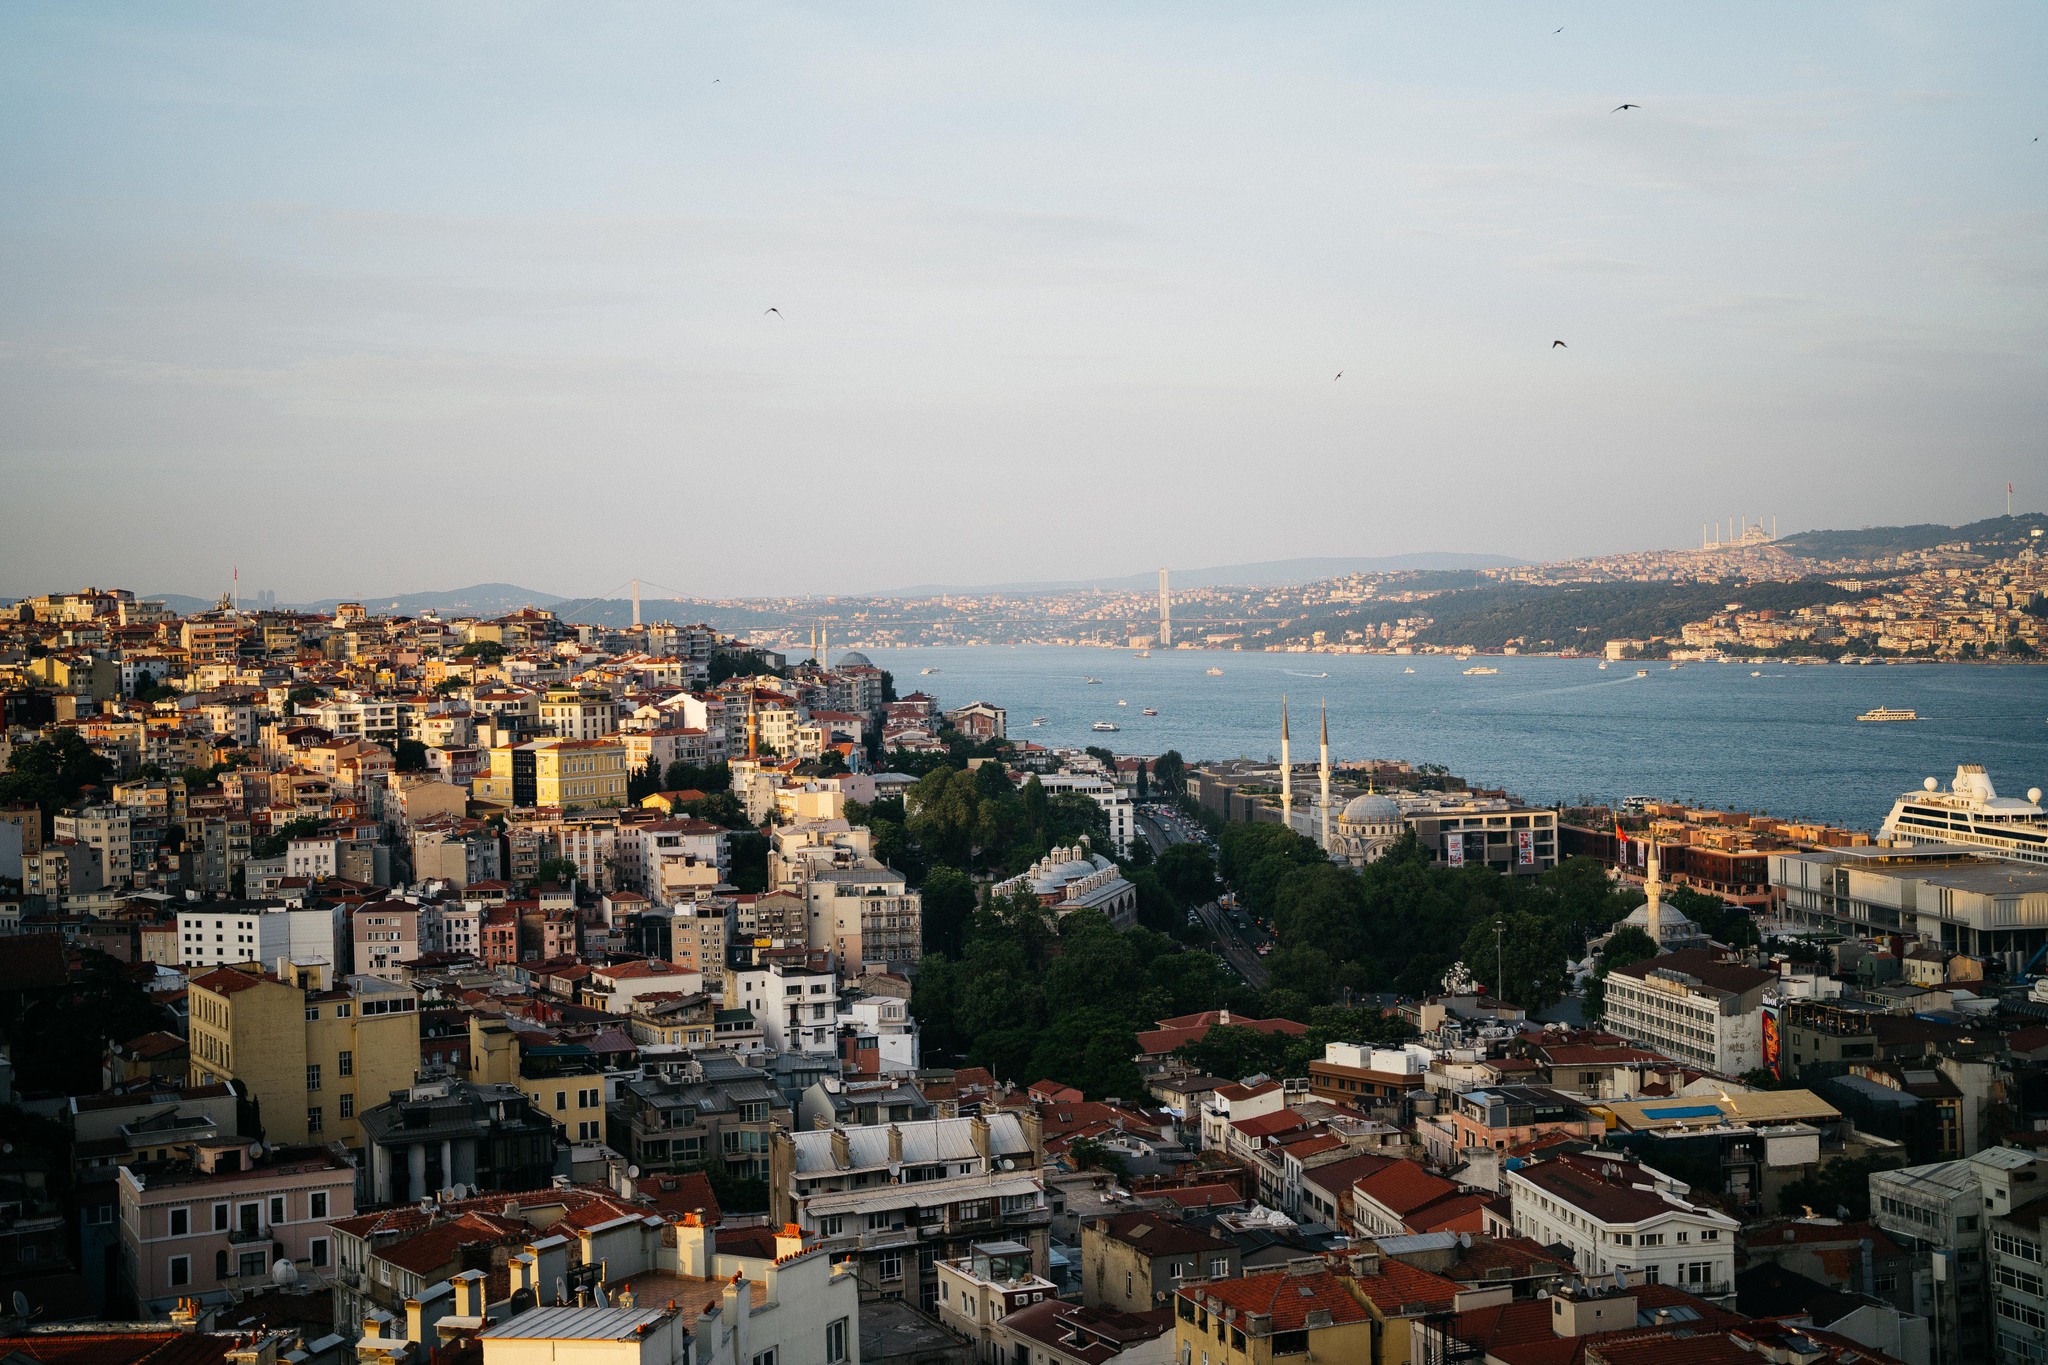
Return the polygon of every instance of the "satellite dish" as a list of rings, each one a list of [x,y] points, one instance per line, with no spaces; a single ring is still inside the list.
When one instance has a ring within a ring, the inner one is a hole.
[[[566,1304],[570,1301],[565,1278],[558,1275],[556,1284],[557,1294],[557,1304]]]
[[[260,1160],[263,1150],[261,1142],[252,1142],[247,1149],[249,1157],[253,1160]]]
[[[1614,1272],[1615,1287],[1619,1290],[1625,1291],[1628,1287],[1624,1268],[1617,1267]]]
[[[593,1287],[593,1304],[599,1308],[610,1307],[605,1290],[601,1283]]]
[[[31,1304],[24,1292],[17,1290],[12,1293],[12,1305],[17,1316],[26,1319],[31,1316]]]
[[[274,1284],[280,1287],[288,1287],[297,1283],[300,1274],[291,1260],[279,1258],[271,1267],[271,1278]]]
[[[2042,797],[2042,789],[2039,787],[2031,787],[2027,793],[2027,798],[2030,803],[2039,804]]]
[[[627,1173],[629,1178],[636,1179],[640,1177],[641,1173],[641,1169],[636,1165],[630,1165]]]
[[[1015,1161],[1009,1158],[1003,1158],[1000,1162],[1000,1168],[1007,1171],[1015,1168]]]
[[[1938,783],[1937,779],[1932,776],[1924,778],[1923,785],[1923,789],[1931,792],[1937,789]]]

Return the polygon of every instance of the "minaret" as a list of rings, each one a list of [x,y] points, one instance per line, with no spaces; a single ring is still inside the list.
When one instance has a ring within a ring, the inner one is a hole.
[[[1321,808],[1320,823],[1320,843],[1326,852],[1330,846],[1331,771],[1327,723],[1327,704],[1325,700],[1321,709],[1319,771]]]
[[[1291,757],[1287,702],[1283,694],[1281,748],[1281,796],[1284,822],[1290,830],[1292,823]]]
[[[1661,885],[1659,863],[1653,835],[1647,841],[1647,861],[1645,887],[1647,898],[1647,932],[1661,953],[1662,949]]]

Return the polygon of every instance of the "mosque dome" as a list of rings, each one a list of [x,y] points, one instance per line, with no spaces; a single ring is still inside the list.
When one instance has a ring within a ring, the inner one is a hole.
[[[1068,862],[1055,869],[1055,874],[1064,881],[1077,880],[1091,875],[1098,870],[1095,863],[1085,858]]]
[[[858,667],[873,667],[872,661],[863,653],[856,651],[848,651],[840,656],[835,667],[841,668]]]
[[[1353,825],[1393,825],[1403,822],[1399,805],[1389,797],[1374,793],[1367,793],[1355,797],[1345,806],[1340,817],[1341,822]]]

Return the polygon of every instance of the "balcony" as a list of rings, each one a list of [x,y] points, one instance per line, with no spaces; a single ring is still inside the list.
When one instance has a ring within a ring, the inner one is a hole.
[[[235,1228],[229,1230],[228,1237],[231,1244],[244,1245],[271,1241],[271,1235],[268,1230]]]

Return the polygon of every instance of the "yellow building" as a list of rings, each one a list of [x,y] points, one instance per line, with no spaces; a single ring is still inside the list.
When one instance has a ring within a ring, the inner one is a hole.
[[[514,807],[553,807],[567,810],[624,805],[627,796],[628,772],[623,744],[615,740],[574,740],[544,739],[490,750],[491,773],[475,782],[475,795],[480,799]]]
[[[285,963],[282,980],[251,964],[218,968],[190,982],[190,1081],[196,1085],[239,1079],[257,1101],[266,1139],[277,1145],[335,1142],[360,1150],[364,1137],[356,1113],[385,1102],[392,1091],[406,1088],[416,1080],[420,1058],[417,998],[412,989],[365,977],[351,977],[341,988],[326,988],[322,969]]]
[[[605,1134],[604,1076],[586,1049],[554,1044],[551,1038],[529,1049],[504,1019],[470,1015],[471,1081],[476,1084],[512,1084],[528,1096],[538,1110],[555,1122],[565,1138],[573,1142],[603,1141]]]
[[[1426,1315],[1508,1301],[1510,1289],[1463,1294],[1455,1281],[1367,1252],[1339,1264],[1300,1262],[1295,1268],[1187,1286],[1175,1294],[1176,1360],[1217,1365],[1265,1365],[1292,1358],[1355,1362],[1361,1365],[1411,1365],[1419,1359],[1409,1328]]]

